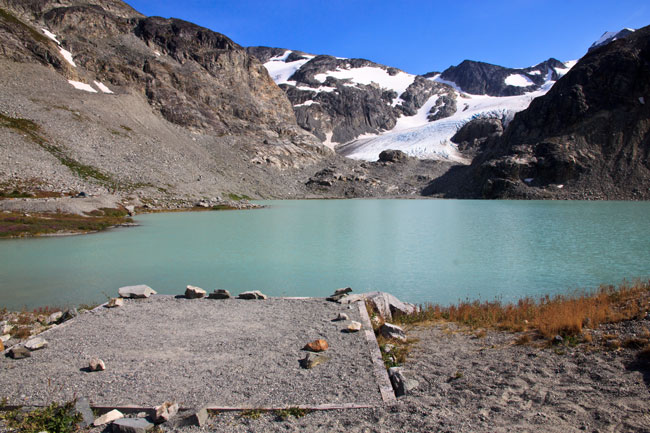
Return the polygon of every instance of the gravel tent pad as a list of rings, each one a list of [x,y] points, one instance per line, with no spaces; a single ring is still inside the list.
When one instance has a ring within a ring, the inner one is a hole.
[[[167,400],[178,402],[182,407],[267,408],[294,406],[373,406],[381,404],[385,386],[377,367],[376,342],[370,332],[344,333],[348,321],[333,321],[341,311],[348,314],[351,320],[364,321],[360,307],[343,305],[316,298],[302,299],[271,298],[266,300],[237,300],[187,299],[168,296],[154,296],[144,300],[126,300],[125,306],[111,309],[100,307],[41,334],[49,343],[49,347],[33,352],[30,359],[13,360],[3,356],[0,360],[0,381],[3,385],[2,397],[6,397],[11,405],[39,405],[85,396],[97,407],[155,406]],[[324,353],[331,359],[310,369],[301,368],[299,361],[307,352],[303,350],[305,344],[319,338],[327,340],[330,348]],[[106,370],[97,372],[86,371],[92,357],[101,358],[106,364]]]

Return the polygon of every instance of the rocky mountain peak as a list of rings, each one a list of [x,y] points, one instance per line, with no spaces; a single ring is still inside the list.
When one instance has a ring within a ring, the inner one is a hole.
[[[589,51],[608,44],[616,40],[623,39],[631,34],[636,30],[629,28],[625,28],[621,30],[614,32],[607,31],[603,33],[603,35],[589,47]]]

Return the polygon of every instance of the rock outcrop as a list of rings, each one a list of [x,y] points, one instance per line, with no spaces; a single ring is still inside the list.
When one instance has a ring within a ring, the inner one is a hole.
[[[646,96],[650,94],[650,27],[645,27],[625,37],[590,51],[545,95],[534,100],[527,109],[517,114],[501,136],[493,139],[485,151],[476,157],[470,167],[451,171],[431,184],[428,193],[441,192],[447,196],[460,197],[505,198],[644,199],[650,198],[650,108]]]
[[[555,59],[551,58],[528,68],[519,69],[509,68],[477,61],[466,60],[456,66],[451,66],[440,74],[441,79],[455,83],[465,92],[480,95],[484,94],[492,96],[506,96],[521,95],[538,89],[548,81],[559,79],[561,70],[567,69],[567,65]],[[431,73],[424,76],[436,75],[436,73]],[[511,76],[513,81],[507,79]]]

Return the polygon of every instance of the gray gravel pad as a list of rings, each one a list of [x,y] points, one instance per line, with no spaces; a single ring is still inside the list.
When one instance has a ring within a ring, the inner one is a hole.
[[[344,333],[347,322],[332,322],[340,312],[345,312],[353,320],[360,320],[357,306],[348,307],[320,299],[217,300],[207,299],[179,299],[167,296],[156,296],[143,300],[127,300],[124,307],[111,309],[99,308],[42,334],[50,343],[48,349],[32,352],[32,357],[24,360],[0,359],[0,381],[3,385],[0,397],[6,397],[10,404],[40,405],[86,395],[94,406],[154,406],[171,399],[186,407],[209,406],[226,407],[274,407],[294,405],[351,404],[381,404],[381,397],[373,372],[368,344],[362,333]],[[309,370],[300,367],[299,360],[305,356],[303,345],[317,338],[325,338],[331,347],[327,352],[330,360]],[[91,357],[100,357],[106,364],[106,371],[96,372],[85,371]]]

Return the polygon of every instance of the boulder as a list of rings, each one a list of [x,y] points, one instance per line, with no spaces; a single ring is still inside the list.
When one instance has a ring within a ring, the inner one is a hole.
[[[389,149],[382,151],[379,155],[379,162],[398,162],[403,161],[408,159],[408,155],[400,150],[396,150]]]
[[[135,214],[135,206],[131,205],[126,205],[128,206],[125,206],[126,211],[128,212],[129,216],[134,216]]]
[[[352,290],[350,287],[346,287],[348,288],[341,288],[336,290],[333,294],[326,298],[326,300],[334,302],[338,302],[342,299],[347,297],[350,292],[351,294]]]
[[[326,340],[322,339],[318,339],[318,340],[313,341],[305,345],[304,349],[307,350],[314,352],[321,352],[326,350],[330,347],[329,346]]]
[[[386,321],[392,321],[392,315],[396,313],[405,314],[411,314],[418,311],[418,309],[415,305],[403,302],[398,299],[389,293],[376,291],[355,295],[350,295],[338,301],[340,304],[347,304],[359,301],[369,301],[380,316]]]
[[[343,313],[339,313],[337,317],[333,320],[336,321],[342,321],[349,320],[349,316],[347,314]]]
[[[222,289],[215,289],[212,293],[208,295],[209,300],[210,299],[228,299],[232,298],[232,296],[228,290]]]
[[[59,322],[63,316],[63,312],[59,311],[53,313],[49,315],[45,322],[48,326],[49,325],[55,324]]]
[[[185,411],[181,413],[176,417],[171,419],[167,424],[174,429],[189,426],[196,426],[201,427],[205,425],[208,419],[208,415],[207,408],[203,408],[195,411]]]
[[[391,367],[388,371],[389,377],[395,393],[397,397],[403,396],[418,386],[419,382],[415,380],[408,380],[405,376],[402,367]]]
[[[267,299],[267,296],[265,295],[261,292],[256,290],[257,291],[249,291],[241,293],[238,295],[238,299]]]
[[[117,433],[146,433],[154,428],[154,424],[150,423],[150,422],[143,418],[122,418],[113,422],[111,426],[112,432]]]
[[[89,362],[89,370],[92,371],[103,371],[106,369],[104,361],[98,358],[92,358]]]
[[[333,295],[334,296],[343,294],[347,294],[352,292],[352,289],[349,287],[345,288],[336,289]]]
[[[74,409],[76,413],[81,415],[82,418],[78,425],[83,428],[90,426],[93,422],[95,418],[89,404],[89,400],[85,397],[80,398],[76,399]]]
[[[124,416],[121,412],[115,409],[99,417],[94,420],[93,425],[98,426],[104,425],[120,419],[124,418]]]
[[[10,334],[0,335],[0,341],[3,343],[5,343],[11,339],[11,335]]]
[[[24,345],[25,347],[31,351],[39,350],[47,347],[48,346],[48,342],[44,339],[40,337],[36,337],[27,341]]]
[[[31,354],[29,350],[24,347],[20,346],[16,346],[18,347],[13,347],[8,351],[7,356],[8,356],[13,359],[23,359],[29,357],[31,357]]]
[[[361,323],[354,321],[353,321],[348,325],[347,330],[349,332],[356,332],[360,331],[362,327]]]
[[[59,323],[67,321],[72,319],[78,316],[79,314],[78,310],[76,308],[72,308],[67,310],[63,313],[63,315],[59,321]]]
[[[119,297],[126,298],[147,298],[153,294],[157,294],[157,292],[150,287],[146,285],[135,285],[133,286],[125,286],[118,289]]]
[[[190,285],[186,285],[185,297],[189,299],[195,299],[202,298],[206,296],[206,291],[198,287]]]
[[[406,335],[401,327],[388,323],[384,323],[379,329],[381,335],[386,338],[395,339],[404,342],[408,341]]]
[[[300,361],[301,366],[306,369],[310,369],[320,364],[325,362],[331,358],[323,354],[315,353],[311,352],[306,354],[305,358]]]
[[[152,418],[155,423],[162,423],[168,421],[176,415],[179,409],[179,404],[167,401],[162,404],[156,407]]]
[[[111,298],[105,305],[106,308],[113,308],[120,307],[124,305],[124,299],[122,298]]]

